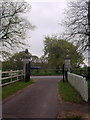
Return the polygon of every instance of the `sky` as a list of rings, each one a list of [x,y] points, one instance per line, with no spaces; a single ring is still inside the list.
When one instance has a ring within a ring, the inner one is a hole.
[[[39,57],[43,55],[44,44],[43,40],[44,42],[44,37],[48,35],[59,34],[60,36],[60,34],[63,30],[64,28],[58,23],[62,23],[60,22],[63,21],[64,17],[64,14],[63,14],[67,6],[67,1],[65,0],[41,0],[43,1],[37,0],[32,0],[30,1],[29,2],[31,6],[31,11],[26,14],[25,15],[25,16],[32,24],[36,26],[36,28],[32,31],[28,31],[27,36],[29,36],[25,39],[28,39],[29,42],[27,43],[31,46],[28,49],[31,54],[33,55],[37,55]],[[28,3],[28,0],[26,0],[27,1]]]

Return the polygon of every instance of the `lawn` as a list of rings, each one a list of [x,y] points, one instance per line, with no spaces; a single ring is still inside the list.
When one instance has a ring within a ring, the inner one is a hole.
[[[82,117],[80,116],[73,116],[69,118],[63,118],[63,120],[82,120]]]
[[[58,75],[62,75],[62,70],[59,70],[57,74],[55,69],[39,69],[37,70],[31,70],[31,75],[35,76],[33,75],[42,76],[48,76],[51,75],[49,76]]]
[[[12,95],[23,88],[32,84],[33,83],[35,82],[31,79],[29,82],[20,81],[10,84],[6,86],[2,87],[2,99],[8,98],[7,97]]]
[[[58,90],[61,97],[64,101],[73,102],[78,103],[82,103],[83,101],[81,97],[77,91],[67,82],[62,83],[64,82],[63,81],[59,81],[58,86]]]
[[[90,103],[90,80],[88,80],[88,99]]]

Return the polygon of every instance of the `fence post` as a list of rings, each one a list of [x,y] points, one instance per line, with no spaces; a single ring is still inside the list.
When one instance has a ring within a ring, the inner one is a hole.
[[[18,69],[16,72],[17,76],[17,81],[18,79]]]
[[[12,69],[10,72],[10,78],[11,76],[10,83],[12,80]]]
[[[65,70],[65,80],[68,81],[68,73],[67,75],[68,70]]]

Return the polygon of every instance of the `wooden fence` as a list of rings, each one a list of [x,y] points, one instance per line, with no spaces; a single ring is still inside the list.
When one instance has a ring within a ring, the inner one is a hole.
[[[68,72],[68,80],[71,85],[77,90],[83,99],[83,100],[87,102],[88,100],[88,82],[87,82],[85,77],[71,73]]]
[[[4,86],[9,84],[20,80],[23,79],[23,70],[18,70],[14,71],[10,70],[12,71],[7,71],[1,72],[0,70],[0,77],[1,75],[0,80],[0,86]]]

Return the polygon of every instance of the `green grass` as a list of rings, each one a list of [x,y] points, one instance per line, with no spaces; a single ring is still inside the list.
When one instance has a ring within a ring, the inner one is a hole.
[[[88,99],[90,103],[90,80],[88,80]]]
[[[31,79],[29,82],[20,81],[10,84],[6,86],[2,87],[2,99],[8,98],[7,97],[12,95],[21,89],[27,86],[32,84],[33,83],[35,82]]]
[[[78,103],[82,103],[83,101],[81,97],[77,91],[67,82],[62,83],[64,82],[62,81],[61,80],[58,84],[58,87],[59,93],[62,99],[65,101]]]
[[[82,117],[80,116],[73,116],[69,118],[63,118],[63,120],[82,120]]]
[[[57,72],[54,70],[42,69],[38,69],[40,70],[31,70],[31,75],[46,76],[47,76],[51,75],[49,76],[56,75],[62,75],[62,71],[60,70],[59,69],[59,73],[55,73]]]

